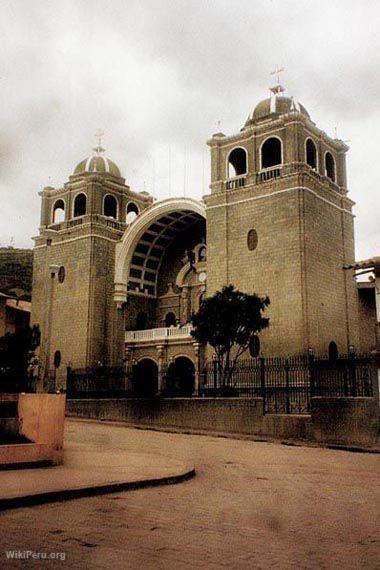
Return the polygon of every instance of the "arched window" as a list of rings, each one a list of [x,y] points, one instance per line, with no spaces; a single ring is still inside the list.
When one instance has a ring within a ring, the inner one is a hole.
[[[306,161],[309,166],[313,169],[317,169],[317,154],[316,147],[312,139],[308,138],[306,142]]]
[[[247,173],[247,154],[245,149],[239,147],[232,150],[228,157],[228,179],[236,176],[242,175]]]
[[[175,314],[172,312],[168,312],[165,317],[164,321],[165,323],[165,327],[172,327],[176,326],[176,322],[177,323]]]
[[[104,216],[110,217],[116,219],[117,217],[117,201],[115,197],[109,194],[107,194],[104,199],[103,208],[103,212]]]
[[[57,223],[61,222],[65,220],[65,205],[63,200],[59,198],[55,203],[53,207],[53,211],[52,220],[53,223]]]
[[[331,360],[337,360],[338,356],[339,356],[338,349],[337,345],[335,341],[331,341],[329,344],[328,351],[330,361]]]
[[[76,217],[81,216],[86,214],[86,206],[87,198],[85,194],[81,193],[76,196],[74,202],[74,212],[73,216]]]
[[[276,137],[271,137],[266,140],[262,145],[261,150],[261,168],[263,169],[268,168],[282,164],[282,144],[280,139]]]
[[[330,152],[326,152],[325,157],[325,173],[328,178],[330,178],[334,183],[335,181],[335,162],[333,157],[331,153]]]
[[[126,223],[129,224],[133,222],[139,213],[139,210],[136,204],[132,202],[131,202],[127,205],[126,214]]]
[[[147,315],[146,313],[141,311],[141,312],[138,313],[136,319],[136,324],[135,329],[138,330],[145,330],[147,327]]]
[[[199,296],[198,301],[198,309],[200,310],[202,306],[202,304],[205,299],[205,293],[201,293]]]
[[[199,262],[203,262],[207,260],[207,251],[205,246],[203,246],[199,249],[198,254],[198,260]]]

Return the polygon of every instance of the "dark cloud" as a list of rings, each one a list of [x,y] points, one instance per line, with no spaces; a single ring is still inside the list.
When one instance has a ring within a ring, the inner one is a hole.
[[[2,39],[2,56],[0,66],[0,192],[5,204],[0,231],[0,242],[6,242],[12,234],[17,244],[24,245],[37,230],[39,217],[39,190],[46,184],[62,184],[79,161],[91,151],[94,130],[100,127],[106,132],[105,143],[110,155],[120,166],[128,181],[138,190],[145,186],[159,197],[186,191],[188,195],[201,196],[206,190],[209,168],[206,140],[218,127],[218,120],[226,133],[237,132],[256,102],[265,96],[271,79],[268,73],[277,62],[285,67],[284,81],[290,93],[303,102],[318,125],[331,134],[336,126],[340,136],[351,140],[349,167],[351,195],[358,203],[357,231],[358,257],[373,254],[379,239],[376,216],[379,206],[377,183],[377,161],[379,109],[377,102],[380,85],[378,73],[380,53],[379,27],[380,10],[378,1],[304,0],[104,0],[67,0],[61,3],[47,0],[2,0],[0,7],[0,32]]]

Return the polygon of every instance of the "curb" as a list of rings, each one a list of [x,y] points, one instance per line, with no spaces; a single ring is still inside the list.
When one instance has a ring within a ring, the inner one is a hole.
[[[51,491],[44,493],[32,494],[23,496],[7,498],[0,498],[0,511],[49,503],[54,502],[61,502],[72,499],[96,496],[104,494],[141,489],[145,488],[175,484],[189,480],[195,476],[196,472],[194,467],[178,475],[175,475],[135,481],[108,483],[92,486],[71,489]]]
[[[99,419],[80,417],[67,415],[66,420],[73,421],[86,422],[104,425],[111,425],[115,427],[124,427],[132,429],[169,433],[175,433],[185,435],[195,435],[255,442],[277,444],[292,447],[305,447],[323,449],[328,449],[342,451],[359,453],[380,454],[380,449],[377,447],[371,448],[367,448],[356,446],[346,446],[338,444],[331,444],[306,440],[295,440],[291,439],[285,440],[281,438],[276,439],[272,437],[258,434],[229,433],[191,428],[138,424],[131,422],[125,422],[118,420]]]

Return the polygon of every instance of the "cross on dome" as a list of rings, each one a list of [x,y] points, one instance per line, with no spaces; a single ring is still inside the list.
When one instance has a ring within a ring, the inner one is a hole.
[[[286,90],[285,89],[280,83],[280,75],[284,70],[283,66],[281,68],[276,64],[274,69],[270,74],[270,75],[274,75],[276,79],[276,85],[270,88],[270,90],[273,94],[277,95],[282,93]]]
[[[96,152],[97,156],[98,155],[102,154],[105,150],[102,146],[102,137],[104,136],[104,132],[100,129],[98,129],[95,134],[94,136],[95,136],[97,144],[97,146],[92,149]]]

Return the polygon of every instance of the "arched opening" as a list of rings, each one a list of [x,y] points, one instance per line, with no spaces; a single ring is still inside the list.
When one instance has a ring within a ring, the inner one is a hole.
[[[338,359],[339,354],[337,345],[335,341],[331,341],[329,344],[328,351],[329,360],[333,361]]]
[[[127,224],[131,224],[139,214],[139,210],[136,204],[132,202],[131,202],[127,205],[126,212],[126,222]]]
[[[65,205],[64,200],[60,199],[55,202],[53,209],[52,222],[55,223],[63,222],[65,219]]]
[[[54,354],[54,368],[56,369],[60,367],[61,363],[61,353],[58,349]]]
[[[194,390],[195,376],[195,367],[192,361],[187,357],[176,357],[173,362],[171,362],[167,370],[165,391],[168,396],[175,397],[191,396]]]
[[[240,147],[232,150],[228,157],[228,178],[230,178],[245,174],[247,173],[247,153],[245,149]]]
[[[325,172],[326,176],[332,180],[334,183],[335,181],[335,162],[333,157],[331,153],[330,152],[326,152],[325,159]]]
[[[282,164],[282,144],[280,139],[276,137],[271,137],[266,140],[262,145],[261,150],[261,168],[263,169],[273,167]]]
[[[199,249],[198,254],[198,261],[201,262],[205,262],[207,259],[207,250],[205,246],[203,246]]]
[[[201,293],[199,296],[198,301],[198,309],[200,310],[205,299],[205,293]]]
[[[85,194],[81,193],[76,196],[74,200],[74,211],[73,216],[76,217],[82,216],[86,214],[86,206],[87,198]]]
[[[139,361],[133,368],[133,380],[132,378],[133,393],[136,397],[147,398],[155,396],[158,391],[158,366],[154,361],[148,358],[146,358]]]
[[[164,321],[165,325],[167,328],[176,326],[177,322],[176,315],[172,312],[168,312],[165,317]]]
[[[147,315],[145,312],[141,311],[137,314],[136,321],[135,330],[143,330],[147,329],[147,321],[148,323]]]
[[[306,142],[306,161],[309,166],[313,169],[317,169],[317,154],[316,147],[312,139],[308,138]]]
[[[103,208],[103,215],[107,217],[110,217],[116,219],[117,217],[117,201],[115,197],[109,194],[107,194],[104,199]]]

